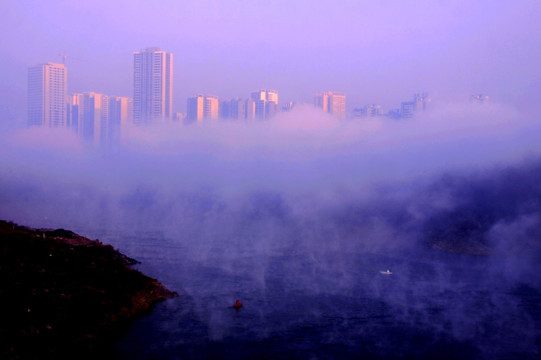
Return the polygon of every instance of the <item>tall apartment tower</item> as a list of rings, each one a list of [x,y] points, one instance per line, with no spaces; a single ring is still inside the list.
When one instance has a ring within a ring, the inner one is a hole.
[[[207,119],[217,120],[219,117],[219,101],[217,97],[215,96],[205,96],[204,101],[204,108],[203,117]]]
[[[187,115],[186,119],[191,122],[192,121],[202,121],[204,114],[204,101],[205,97],[202,95],[195,95],[188,98],[187,101]]]
[[[328,91],[330,92],[323,92],[314,94],[314,105],[324,111],[341,117],[345,115],[346,109],[346,98],[345,94],[336,92]]]
[[[251,98],[255,104],[255,117],[257,118],[264,119],[272,117],[276,113],[278,109],[278,93],[273,90],[260,90],[251,94]]]
[[[109,97],[103,94],[92,92],[86,93],[77,93],[72,95],[71,104],[71,126],[86,142],[101,145],[107,143],[108,130],[109,126]]]
[[[187,121],[200,121],[204,119],[211,119],[215,120],[219,118],[219,101],[218,97],[214,96],[204,95],[195,95],[187,99]]]
[[[64,64],[50,63],[42,64],[29,68],[28,73],[28,102],[27,106],[28,114],[28,126],[35,126],[62,127],[67,125],[67,69]]]
[[[109,141],[113,144],[119,144],[122,140],[123,132],[132,121],[133,107],[133,102],[131,98],[127,97],[111,96],[113,97],[109,97]]]
[[[151,47],[143,50],[134,52],[134,86],[133,109],[133,119],[135,124],[146,124],[163,119],[170,119],[172,116],[173,67],[173,55],[158,48]]]
[[[229,101],[229,117],[236,120],[243,120],[246,118],[247,104],[248,102],[249,101],[237,98]]]
[[[96,145],[112,145],[119,144],[121,139],[121,131],[126,128],[131,120],[132,108],[132,99],[127,97],[109,96],[93,92],[86,93],[76,93],[71,95],[70,120],[70,127],[82,138],[88,143]]]

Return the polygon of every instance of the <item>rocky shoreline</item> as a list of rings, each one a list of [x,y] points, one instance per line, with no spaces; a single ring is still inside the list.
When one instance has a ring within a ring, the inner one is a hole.
[[[157,302],[177,296],[156,281],[129,267],[137,262],[120,253],[111,246],[103,244],[97,240],[91,240],[66,230],[33,229],[0,220],[0,318],[0,359],[11,359],[105,358],[113,342],[129,325],[132,320],[149,312]]]

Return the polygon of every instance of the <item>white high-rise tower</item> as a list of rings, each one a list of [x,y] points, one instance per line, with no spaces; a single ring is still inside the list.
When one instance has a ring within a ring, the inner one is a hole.
[[[66,126],[67,112],[67,69],[64,64],[50,63],[42,64],[29,68],[28,73],[28,126],[36,126],[61,127]]]
[[[172,115],[173,67],[173,54],[152,47],[140,51],[134,52],[134,87],[133,110],[133,119],[135,124],[147,124],[160,119],[170,119]]]

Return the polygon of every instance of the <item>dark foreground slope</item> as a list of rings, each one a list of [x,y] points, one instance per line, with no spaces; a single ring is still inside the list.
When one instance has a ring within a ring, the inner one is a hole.
[[[156,281],[128,267],[136,262],[119,253],[110,246],[86,238],[65,230],[35,230],[0,220],[0,359],[31,358],[85,358],[103,357],[112,340],[129,324],[130,320],[149,311],[155,303],[175,295]]]

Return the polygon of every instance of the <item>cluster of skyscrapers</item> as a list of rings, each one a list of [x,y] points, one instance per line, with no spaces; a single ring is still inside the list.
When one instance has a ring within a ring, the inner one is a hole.
[[[209,119],[214,120],[219,118],[226,119],[244,120],[257,119],[267,119],[273,116],[278,110],[278,93],[273,90],[260,90],[252,93],[250,98],[245,99],[237,98],[221,101],[216,96],[206,95],[196,95],[188,98],[186,120],[187,122],[196,121],[200,121],[204,119]]]
[[[279,111],[287,111],[293,108],[295,104],[290,102],[279,108],[278,93],[274,90],[264,89],[251,93],[251,97],[223,100],[211,95],[195,95],[187,99],[187,114],[173,113],[173,54],[153,47],[134,52],[133,65],[133,98],[109,95],[92,92],[68,94],[67,89],[68,72],[64,63],[47,63],[28,68],[28,122],[29,126],[68,127],[84,139],[95,144],[114,144],[119,142],[124,128],[130,124],[139,125],[149,124],[164,120],[175,120],[190,123],[204,120],[229,119],[239,120],[269,119]],[[402,102],[400,108],[384,114],[380,105],[370,104],[353,110],[352,117],[372,117],[385,115],[394,118],[410,118],[417,112],[425,110],[430,100],[427,94],[414,94],[413,100]],[[346,117],[346,96],[342,93],[330,91],[314,94],[314,106],[329,114],[339,117]],[[474,95],[471,99],[476,102],[488,102],[488,95]]]
[[[28,124],[32,126],[67,127],[86,140],[100,145],[117,143],[120,139],[123,128],[129,124],[140,125],[155,123],[164,120],[200,121],[206,119],[230,118],[235,119],[266,119],[272,117],[278,110],[278,93],[273,90],[262,90],[252,93],[249,99],[233,99],[221,102],[216,96],[198,95],[188,98],[186,115],[173,112],[173,54],[153,47],[134,52],[133,65],[133,98],[114,96],[92,92],[67,94],[67,69],[64,63],[47,63],[28,68]]]
[[[27,100],[28,122],[30,126],[64,127],[69,128],[84,139],[99,145],[119,143],[122,127],[132,120],[132,99],[127,97],[111,96],[94,92],[80,93],[75,93],[68,96],[67,89],[67,69],[65,64],[53,63],[47,63],[31,67],[28,72],[28,96]]]

